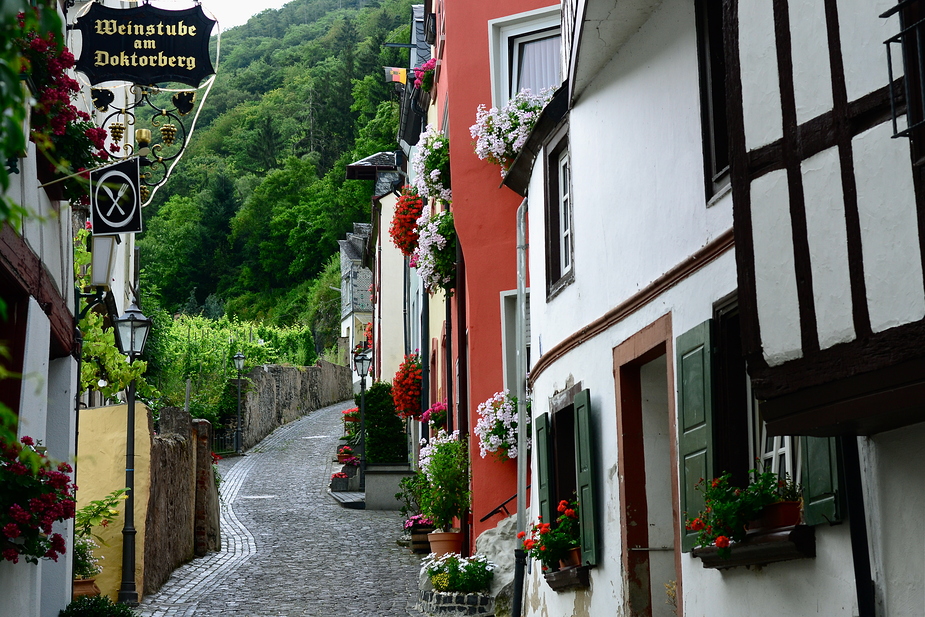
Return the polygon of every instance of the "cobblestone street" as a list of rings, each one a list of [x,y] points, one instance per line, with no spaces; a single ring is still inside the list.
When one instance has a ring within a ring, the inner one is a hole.
[[[222,551],[195,560],[178,569],[159,592],[145,598],[137,610],[144,617],[192,616],[213,617],[315,616],[320,617],[406,617],[416,598],[419,559],[397,544],[402,520],[397,511],[354,510],[341,507],[326,491],[334,465],[332,461],[342,431],[341,410],[354,406],[350,401],[314,412],[274,432],[244,456],[220,460],[222,507]]]

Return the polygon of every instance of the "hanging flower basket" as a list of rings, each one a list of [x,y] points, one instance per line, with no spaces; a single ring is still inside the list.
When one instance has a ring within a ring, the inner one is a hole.
[[[495,454],[498,459],[503,461],[516,458],[518,454],[517,408],[518,402],[516,397],[511,396],[507,389],[494,394],[491,398],[480,404],[477,408],[479,418],[474,430],[479,439],[480,456],[485,459],[489,453]]]
[[[421,417],[421,421],[431,423],[433,430],[445,429],[447,421],[447,400],[436,402],[423,413]]]
[[[434,293],[439,289],[443,289],[448,295],[452,295],[452,291],[455,286],[456,274],[456,235],[452,212],[444,211],[431,216],[429,207],[425,207],[424,212],[418,222],[419,243],[410,260],[410,265],[417,269],[426,290],[430,293]]]
[[[541,112],[552,97],[553,89],[546,89],[535,95],[528,89],[523,89],[500,109],[493,107],[489,109],[483,104],[477,108],[476,123],[470,127],[470,133],[475,141],[475,152],[479,158],[501,167],[501,176],[505,177],[511,165],[519,153],[533,129]]]
[[[410,257],[418,245],[418,235],[417,222],[423,211],[423,200],[418,194],[416,189],[411,186],[404,186],[396,205],[394,214],[389,231],[391,237],[394,244],[406,257]]]
[[[406,355],[393,380],[392,387],[392,394],[396,412],[401,418],[417,418],[420,413],[421,402],[422,368],[420,357],[418,353]]]
[[[413,183],[419,195],[424,198],[434,198],[448,204],[452,200],[449,152],[449,138],[431,124],[421,135],[418,145],[418,149],[412,157],[410,162],[415,175]]]
[[[436,58],[431,58],[419,67],[414,67],[415,77],[414,85],[425,92],[430,92],[433,87],[433,81],[436,65]]]

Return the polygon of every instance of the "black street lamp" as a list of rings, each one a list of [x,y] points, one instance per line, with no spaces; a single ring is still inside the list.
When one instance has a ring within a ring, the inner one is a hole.
[[[241,374],[244,367],[245,356],[239,350],[233,357],[234,365],[237,371],[237,416],[235,442],[236,453],[240,455],[243,453],[241,427]]]
[[[134,471],[135,393],[136,383],[133,378],[128,387],[128,409],[127,426],[125,484],[127,488],[124,516],[122,559],[122,580],[118,595],[118,602],[134,606],[138,604],[138,596],[135,580],[135,537],[137,532],[134,526]],[[129,358],[130,362],[141,355],[152,325],[151,320],[143,315],[134,300],[123,315],[115,320],[115,338],[120,351]]]
[[[360,438],[359,442],[360,466],[360,483],[361,487],[365,488],[365,472],[366,468],[365,447],[365,401],[366,379],[371,367],[372,361],[372,350],[368,348],[365,341],[363,347],[354,352],[354,365],[356,373],[360,376],[361,391],[360,414]]]

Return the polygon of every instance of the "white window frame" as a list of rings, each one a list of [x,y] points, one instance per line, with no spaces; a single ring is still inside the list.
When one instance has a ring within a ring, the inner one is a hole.
[[[749,406],[749,423],[751,467],[757,469],[759,473],[769,471],[778,474],[787,474],[796,483],[802,483],[801,449],[798,436],[768,436],[766,425],[761,419],[759,411],[759,406],[752,393],[750,379],[747,386]]]
[[[492,89],[492,105],[499,108],[508,102],[511,77],[509,70],[511,63],[509,42],[513,38],[519,38],[540,31],[560,27],[560,5],[556,5],[532,10],[488,21],[490,73]],[[561,75],[561,56],[560,58],[560,77]]]
[[[569,151],[566,147],[559,156],[557,163],[558,183],[559,240],[559,253],[560,277],[568,273],[572,266],[572,234],[571,221],[572,223],[570,193],[571,171]],[[563,175],[563,170],[567,171]]]

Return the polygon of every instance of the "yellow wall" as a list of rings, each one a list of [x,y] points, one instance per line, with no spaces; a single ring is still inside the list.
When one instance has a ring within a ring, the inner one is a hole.
[[[79,422],[77,469],[77,500],[79,509],[94,500],[100,499],[114,490],[125,487],[125,467],[127,420],[127,405],[80,409]],[[136,403],[134,480],[135,484],[134,513],[136,567],[135,571],[136,587],[140,600],[143,593],[143,563],[146,513],[150,488],[150,467],[151,441],[147,409],[142,403]],[[95,527],[93,531],[107,542],[95,551],[103,570],[96,580],[103,594],[116,600],[122,577],[122,536],[124,505],[119,508],[120,514],[108,528]]]

